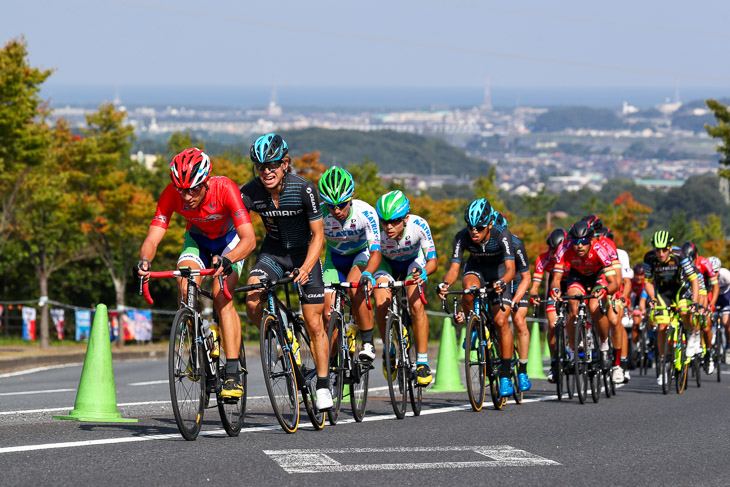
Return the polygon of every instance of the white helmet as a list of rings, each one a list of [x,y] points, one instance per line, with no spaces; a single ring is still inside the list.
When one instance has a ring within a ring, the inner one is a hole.
[[[722,262],[721,261],[718,257],[714,256],[708,258],[708,260],[715,274],[717,274],[722,266]]]

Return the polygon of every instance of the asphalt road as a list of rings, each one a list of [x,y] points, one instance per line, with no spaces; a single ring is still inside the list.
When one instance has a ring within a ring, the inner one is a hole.
[[[238,438],[228,438],[220,427],[216,409],[207,409],[201,436],[194,442],[187,442],[180,437],[169,407],[165,361],[134,361],[114,363],[119,409],[124,416],[139,418],[139,423],[110,424],[53,420],[50,415],[72,409],[81,366],[70,366],[0,377],[0,465],[3,485],[107,483],[111,485],[198,485],[208,482],[249,485],[289,485],[307,483],[322,485],[372,484],[379,485],[533,484],[538,485],[729,485],[727,444],[730,437],[730,372],[723,366],[723,383],[705,375],[701,389],[691,382],[684,394],[663,396],[653,379],[633,374],[631,383],[620,388],[617,396],[580,405],[577,400],[557,402],[552,385],[537,380],[521,406],[510,401],[500,412],[488,407],[478,413],[471,411],[464,393],[425,393],[422,416],[394,419],[382,376],[376,368],[364,424],[354,424],[346,407],[341,423],[314,432],[303,414],[298,433],[289,436],[280,429],[267,401],[258,365],[251,368],[249,396],[263,399],[250,401],[244,429]]]

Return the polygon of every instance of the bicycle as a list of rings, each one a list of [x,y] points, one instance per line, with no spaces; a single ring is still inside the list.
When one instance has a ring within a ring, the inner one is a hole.
[[[373,287],[383,289],[390,289],[392,296],[391,302],[386,318],[384,349],[391,356],[385,358],[387,379],[391,403],[395,414],[398,419],[403,419],[405,415],[408,396],[410,396],[411,405],[414,416],[419,416],[422,408],[422,390],[424,386],[418,385],[416,371],[416,353],[415,346],[411,346],[411,340],[415,339],[408,307],[407,297],[404,293],[405,286],[416,284],[414,280],[406,281],[390,281],[383,283],[378,283]],[[426,300],[420,283],[418,289],[420,300],[426,305]]]
[[[168,361],[168,373],[172,407],[178,429],[186,440],[196,440],[202,425],[204,410],[209,405],[210,394],[215,394],[217,406],[223,427],[229,436],[238,436],[244,421],[247,395],[247,372],[243,341],[241,343],[238,358],[242,372],[239,378],[243,387],[243,396],[237,399],[226,399],[221,396],[227,358],[220,343],[220,334],[216,337],[204,329],[204,322],[200,314],[199,295],[213,299],[212,293],[200,287],[193,277],[213,275],[215,269],[192,269],[185,266],[173,271],[150,272],[149,278],[163,278],[180,277],[186,279],[187,300],[183,301],[173,320],[170,336],[170,343]],[[140,293],[151,306],[154,302],[149,291],[148,282],[140,277]],[[231,299],[230,294],[220,274],[219,282],[226,298]],[[217,346],[219,353],[218,357],[211,353]]]
[[[488,294],[494,287],[473,287],[461,290],[447,291],[447,295],[457,295],[472,294],[474,298],[473,308],[469,313],[466,323],[466,337],[464,345],[465,355],[465,374],[469,399],[472,409],[477,412],[482,409],[486,393],[486,384],[489,380],[490,393],[495,409],[501,409],[507,401],[506,397],[501,396],[499,389],[499,364],[501,360],[499,354],[498,335],[495,330],[495,325],[489,312],[489,303]],[[513,378],[515,386],[515,400],[521,401],[522,392],[518,390],[518,382],[515,374]],[[454,297],[453,311],[456,315],[458,307],[458,298]],[[450,314],[446,298],[442,303],[442,308]],[[500,296],[500,306],[504,309]]]
[[[336,424],[339,414],[342,400],[345,396],[345,386],[349,386],[349,395],[352,413],[356,422],[361,422],[364,416],[367,400],[369,371],[373,368],[372,362],[364,362],[359,359],[359,353],[362,348],[362,335],[354,323],[351,308],[347,314],[345,308],[350,306],[350,301],[347,295],[346,289],[360,287],[358,282],[332,282],[324,285],[335,290],[335,295],[328,327],[328,334],[330,346],[335,346],[336,352],[330,355],[330,374],[336,376],[333,385],[333,406],[327,413],[330,424]],[[371,310],[369,296],[365,296],[367,307]],[[354,335],[347,332],[348,328],[357,330]]]
[[[640,375],[647,375],[650,364],[655,355],[654,356],[653,337],[653,333],[649,331],[648,322],[648,314],[644,313],[639,325],[639,337],[637,345],[637,360]]]
[[[573,372],[575,383],[575,388],[580,404],[584,404],[587,398],[588,384],[590,382],[591,394],[594,403],[599,401],[601,393],[601,382],[598,377],[602,367],[597,364],[600,359],[598,343],[598,338],[593,327],[589,327],[587,308],[586,302],[591,299],[598,299],[593,295],[563,295],[560,300],[578,300],[578,311],[575,322],[575,347],[573,365]]]
[[[657,361],[662,391],[665,395],[669,393],[672,380],[674,379],[677,393],[681,394],[684,390],[686,384],[688,364],[690,360],[685,358],[686,354],[686,332],[679,322],[679,318],[677,314],[678,310],[677,306],[655,306],[653,311],[662,310],[668,310],[670,319],[666,339],[663,345],[663,356],[659,357]]]
[[[316,408],[316,387],[317,373],[310,344],[310,340],[303,317],[291,310],[288,283],[292,282],[299,272],[295,269],[291,276],[272,280],[262,279],[260,283],[250,284],[237,288],[235,292],[242,291],[264,290],[263,297],[268,307],[264,307],[264,313],[260,328],[260,350],[265,382],[274,413],[281,427],[288,433],[295,433],[298,428],[300,415],[299,391],[310,420],[316,431],[324,428],[325,418],[324,412]],[[280,286],[284,286],[286,305],[277,297],[275,289]]]
[[[558,400],[561,401],[563,394],[563,378],[565,378],[565,389],[569,399],[573,399],[573,391],[571,387],[570,372],[571,354],[567,345],[566,317],[565,312],[568,303],[564,301],[560,301],[556,303],[556,312],[557,316],[555,324],[555,365],[554,376],[557,392]]]
[[[721,382],[721,377],[720,368],[724,354],[723,344],[724,328],[722,324],[721,314],[715,312],[712,317],[713,337],[713,341],[711,349],[712,351],[712,355],[711,360],[714,360],[715,369],[717,376],[717,382]],[[709,360],[705,365],[705,372],[708,372]]]
[[[699,353],[695,353],[691,359],[690,365],[691,363],[692,376],[695,378],[697,387],[701,387],[701,375],[700,371],[703,369],[707,371],[705,364],[706,361],[704,355],[707,354],[708,359],[712,349],[705,349],[705,345],[702,344],[705,354]],[[705,314],[703,309],[699,309],[693,316],[693,321],[701,330],[705,326],[709,326],[707,323]]]

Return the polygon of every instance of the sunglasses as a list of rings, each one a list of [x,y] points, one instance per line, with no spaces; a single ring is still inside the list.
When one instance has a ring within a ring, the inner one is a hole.
[[[572,239],[572,243],[575,245],[587,245],[591,243],[591,239],[590,237],[586,237],[584,238],[576,239]]]
[[[475,230],[478,232],[480,232],[487,228],[487,226],[482,225],[476,226],[468,225],[468,230],[473,231],[471,230]]]
[[[268,170],[272,172],[276,171],[282,164],[284,162],[281,161],[277,162],[271,162],[266,164],[262,164],[257,166],[257,170],[260,172],[266,172],[266,170]]]
[[[400,217],[402,218],[398,218],[389,220],[384,220],[383,223],[385,225],[390,225],[394,226],[399,224],[403,221],[403,217]]]
[[[663,248],[656,248],[655,246],[655,250],[658,252],[665,252],[670,250],[670,248],[669,247]]]
[[[183,188],[175,187],[178,193],[183,194],[198,195],[204,186],[203,185],[199,185],[191,188]]]
[[[350,201],[350,200],[347,201],[339,204],[333,205],[329,204],[325,205],[331,210],[340,210],[344,209],[349,205]]]

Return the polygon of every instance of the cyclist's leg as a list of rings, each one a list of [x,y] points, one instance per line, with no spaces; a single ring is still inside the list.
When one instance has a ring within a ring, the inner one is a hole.
[[[519,358],[518,369],[518,379],[520,386],[520,390],[525,391],[531,389],[531,383],[527,374],[527,369],[528,355],[530,340],[530,335],[526,319],[528,307],[527,299],[523,298],[519,303],[518,309],[512,313],[512,319],[517,337],[517,346]]]
[[[210,264],[210,257],[206,255],[205,250],[201,251],[199,244],[193,238],[190,233],[186,231],[184,238],[183,249],[178,260],[177,268],[188,267],[192,269],[202,269],[207,268]],[[178,287],[178,303],[187,302],[187,279],[179,277],[176,279]],[[202,281],[202,277],[199,276],[194,279],[199,285]]]
[[[568,341],[572,350],[576,350],[575,335],[575,322],[578,311],[578,302],[574,300],[570,300],[568,308],[568,316],[566,322],[566,330],[568,334]],[[568,277],[568,282],[566,292],[567,296],[586,295],[586,289],[579,275],[571,271]]]
[[[265,239],[260,250],[255,263],[249,274],[247,284],[254,284],[259,283],[263,279],[271,280],[280,278],[284,276],[284,268],[278,260],[277,256],[270,252]],[[261,323],[263,315],[263,307],[261,302],[263,291],[253,291],[246,294],[246,313],[249,321],[259,327]]]
[[[667,309],[669,301],[667,296],[657,293],[656,298],[659,306],[665,309],[655,309],[652,314],[653,320],[657,327],[657,345],[659,357],[664,357],[664,344],[667,339],[667,331],[670,321],[669,310]]]
[[[373,296],[375,303],[375,319],[381,338],[385,344],[385,329],[387,314],[392,301],[391,289],[373,289]],[[383,257],[380,266],[373,276],[376,280],[376,284],[384,284],[393,280],[391,267],[387,258]]]
[[[366,290],[358,288],[356,289],[351,289],[349,293],[352,304],[352,308],[357,326],[363,333],[363,339],[364,343],[372,343],[372,333],[364,333],[373,330],[374,326],[374,321],[372,310],[367,308],[366,299]],[[347,274],[347,280],[350,282],[359,282],[368,260],[369,253],[365,250],[355,256],[352,266]]]
[[[215,279],[213,285],[213,304],[219,319],[223,342],[223,347],[226,357],[238,357],[240,352],[241,326],[240,318],[236,310],[232,299],[227,299],[221,291],[219,281]],[[212,255],[226,255],[239,243],[239,236],[233,232],[227,236],[217,240],[208,250],[207,256],[212,259]],[[226,285],[229,290],[234,290],[236,286],[243,267],[243,260],[232,264],[233,272],[226,279]],[[233,359],[229,364],[231,374],[238,372],[232,369],[240,362]]]
[[[311,348],[319,380],[325,377],[329,381],[328,369],[329,365],[329,344],[326,330],[323,321],[324,299],[324,284],[322,278],[322,271],[321,264],[318,259],[309,275],[309,281],[302,286],[301,301],[304,319],[311,342]],[[305,254],[300,256],[292,256],[293,268],[287,269],[287,273],[301,265],[306,257]],[[321,389],[320,384],[316,388]]]

